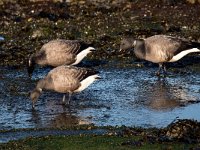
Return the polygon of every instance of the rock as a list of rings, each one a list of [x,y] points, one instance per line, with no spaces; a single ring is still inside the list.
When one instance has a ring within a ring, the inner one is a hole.
[[[174,139],[181,140],[188,142],[199,142],[200,134],[200,123],[196,121],[192,120],[185,119],[181,120],[182,119],[178,120],[172,123],[166,127],[166,131],[165,135],[170,139]]]
[[[33,32],[33,33],[31,37],[33,38],[31,39],[34,39],[39,38],[43,36],[43,32],[40,30],[36,30],[34,31]]]
[[[197,1],[195,0],[188,0],[186,1],[192,4],[193,4]]]
[[[40,39],[46,37],[48,34],[45,30],[41,28],[42,29],[38,29],[34,30],[31,36],[32,39]]]
[[[199,3],[200,5],[200,0],[188,0],[186,1],[192,4]]]
[[[6,39],[2,36],[0,36],[0,42],[5,40]]]

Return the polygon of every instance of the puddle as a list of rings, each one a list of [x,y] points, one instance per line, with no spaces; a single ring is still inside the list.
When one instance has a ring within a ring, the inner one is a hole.
[[[130,126],[155,127],[165,127],[176,118],[185,119],[195,119],[200,121],[200,117],[199,113],[200,107],[200,80],[200,71],[194,71],[189,74],[180,74],[172,72],[169,78],[163,79],[159,79],[153,75],[157,68],[146,67],[142,68],[128,67],[130,68],[108,67],[101,67],[97,68],[100,72],[103,79],[96,82],[83,92],[73,95],[72,102],[70,109],[62,106],[61,101],[63,95],[58,93],[45,91],[39,99],[36,105],[36,110],[33,111],[31,107],[31,102],[28,96],[28,92],[34,88],[38,79],[43,77],[50,69],[44,68],[37,68],[31,81],[27,76],[26,69],[0,68],[0,103],[0,124],[1,130],[7,129],[34,128],[66,127],[81,124],[92,124],[99,126],[105,126],[109,125],[114,126],[119,126],[123,125]]]

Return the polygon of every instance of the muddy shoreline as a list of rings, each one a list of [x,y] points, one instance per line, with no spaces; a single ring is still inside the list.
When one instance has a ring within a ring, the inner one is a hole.
[[[81,136],[85,136],[90,135],[95,137],[96,136],[107,136],[126,137],[137,136],[152,142],[153,143],[158,142],[156,143],[165,142],[183,142],[191,144],[198,143],[199,143],[200,139],[200,122],[194,121],[196,120],[182,119],[178,119],[170,123],[167,127],[158,129],[156,128],[151,128],[129,127],[124,126],[118,127],[112,127],[110,126],[98,127],[91,125],[87,125],[77,126],[66,128],[56,128],[34,129],[25,129],[9,130],[1,131],[0,134],[0,144],[15,141],[25,140],[27,139],[43,137],[56,136],[72,136],[76,135]]]
[[[26,139],[28,138],[35,137],[53,136],[60,136],[64,135],[67,136],[72,135],[70,136],[77,135],[82,135],[80,134],[87,135],[101,135],[109,133],[107,132],[109,131],[105,129],[101,129],[83,130],[65,130],[53,129],[49,130],[45,129],[46,130],[39,129],[41,130],[26,130],[12,131],[8,131],[0,132],[0,143],[6,143],[10,141]]]

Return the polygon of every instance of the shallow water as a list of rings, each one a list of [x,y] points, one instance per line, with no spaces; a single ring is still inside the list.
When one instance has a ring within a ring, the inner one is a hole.
[[[95,82],[84,91],[73,95],[70,108],[61,106],[62,94],[46,91],[43,93],[36,104],[36,109],[32,111],[31,102],[27,93],[33,89],[38,79],[42,78],[50,69],[48,68],[37,68],[34,73],[32,80],[29,79],[26,72],[26,69],[20,69],[4,67],[0,68],[0,104],[0,125],[1,129],[34,128],[63,127],[71,126],[79,124],[90,124],[92,123],[98,126],[105,126],[109,125],[114,126],[119,126],[123,125],[130,126],[155,127],[165,127],[175,119],[178,117],[182,119],[195,119],[200,121],[200,103],[198,103],[200,100],[200,69],[190,69],[192,68],[198,68],[198,64],[195,66],[189,66],[184,69],[191,73],[178,73],[171,70],[169,72],[170,76],[162,80],[153,75],[157,68],[153,67],[144,67],[140,68],[132,66],[126,67],[108,67],[102,66],[97,68],[100,72],[100,74],[103,79]],[[181,70],[184,68],[177,68],[177,70]]]

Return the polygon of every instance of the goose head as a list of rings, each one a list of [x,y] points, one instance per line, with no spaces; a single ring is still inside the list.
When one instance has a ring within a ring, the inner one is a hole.
[[[120,50],[118,51],[123,52],[127,50],[135,47],[136,45],[136,40],[133,38],[123,38],[121,41],[120,46]]]
[[[32,108],[35,108],[35,104],[37,101],[39,97],[42,93],[42,89],[40,88],[36,88],[30,93],[30,97],[32,101]]]

